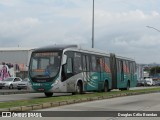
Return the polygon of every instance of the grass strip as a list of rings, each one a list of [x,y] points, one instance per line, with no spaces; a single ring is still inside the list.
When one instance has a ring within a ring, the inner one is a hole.
[[[46,98],[39,98],[28,100],[20,100],[8,102],[9,101],[5,102],[1,102],[0,104],[0,108],[2,109],[5,108],[9,108],[23,106],[27,106],[37,104],[39,104],[51,102],[53,103],[54,102],[58,102],[74,100],[84,99],[86,98],[91,99],[97,97],[102,97],[103,95],[103,98],[109,98],[119,96],[124,96],[136,94],[142,94],[156,92],[160,92],[160,87],[156,87],[158,88],[151,88],[136,90],[123,91],[119,91],[105,92],[107,93],[101,92],[97,92],[90,94],[75,95],[61,96],[52,97]]]

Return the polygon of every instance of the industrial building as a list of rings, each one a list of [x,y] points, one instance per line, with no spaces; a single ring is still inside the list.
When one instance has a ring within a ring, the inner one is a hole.
[[[18,47],[14,48],[10,47],[12,48],[0,48],[0,79],[4,80],[3,79],[5,78],[5,74],[8,74],[8,72],[10,76],[17,76],[23,78],[27,77],[28,71],[29,62],[31,54],[33,49],[31,48],[24,48]],[[7,69],[7,72],[4,70]]]

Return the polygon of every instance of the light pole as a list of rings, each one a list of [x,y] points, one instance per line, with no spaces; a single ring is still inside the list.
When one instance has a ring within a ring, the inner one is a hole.
[[[145,27],[150,28],[156,30],[156,31],[160,32],[160,30],[151,26],[147,26]],[[156,76],[157,70],[156,66],[157,67],[155,63],[155,78]]]
[[[94,48],[94,0],[93,1],[93,6],[92,19],[92,48]]]
[[[150,26],[145,26],[148,28],[154,29],[155,30],[159,32],[160,32],[160,30],[159,30],[155,28]]]

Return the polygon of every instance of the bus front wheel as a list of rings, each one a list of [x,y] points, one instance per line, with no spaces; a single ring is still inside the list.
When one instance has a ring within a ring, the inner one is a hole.
[[[53,93],[51,92],[46,92],[44,93],[46,97],[52,97]]]

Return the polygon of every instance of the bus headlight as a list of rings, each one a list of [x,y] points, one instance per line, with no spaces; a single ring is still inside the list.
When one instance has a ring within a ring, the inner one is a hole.
[[[54,87],[53,86],[58,84],[59,82],[59,80],[55,80],[55,82],[50,86]]]

